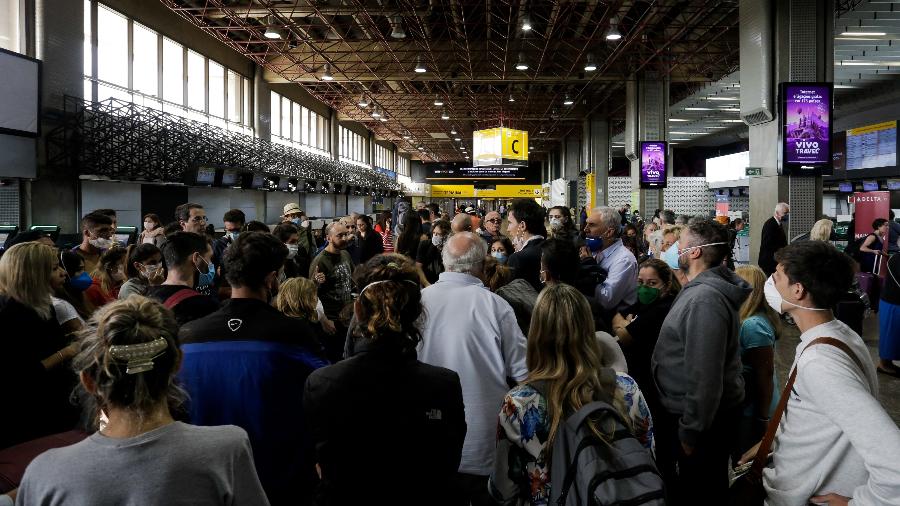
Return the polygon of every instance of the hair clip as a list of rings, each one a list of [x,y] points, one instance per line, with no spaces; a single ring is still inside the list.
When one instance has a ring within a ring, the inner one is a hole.
[[[398,269],[400,268],[398,264],[394,262],[390,262],[385,265],[388,267],[394,269]]]
[[[168,346],[167,340],[163,337],[159,337],[152,341],[144,343],[127,345],[115,345],[110,347],[109,352],[112,357],[118,361],[126,361],[126,374],[135,374],[151,370],[154,368],[153,360],[159,357]]]

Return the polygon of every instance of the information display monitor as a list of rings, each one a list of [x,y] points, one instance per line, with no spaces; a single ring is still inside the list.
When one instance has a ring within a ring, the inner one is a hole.
[[[656,189],[666,187],[668,167],[667,162],[667,142],[663,141],[644,141],[640,143],[640,187]]]

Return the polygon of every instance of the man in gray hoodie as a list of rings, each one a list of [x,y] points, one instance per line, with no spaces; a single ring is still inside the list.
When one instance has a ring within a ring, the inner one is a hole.
[[[722,264],[729,250],[727,228],[711,219],[692,220],[680,235],[678,264],[689,280],[674,302],[663,324],[651,361],[651,367],[663,410],[653,414],[657,443],[657,458],[670,495],[669,504],[694,504],[702,497],[707,504],[727,504],[729,451],[731,447],[744,389],[739,351],[740,307],[753,289]]]

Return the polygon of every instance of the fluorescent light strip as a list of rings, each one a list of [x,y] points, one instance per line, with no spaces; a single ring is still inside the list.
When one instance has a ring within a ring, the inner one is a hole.
[[[720,120],[721,122],[728,123],[743,123],[743,120],[737,119],[726,119],[724,120]]]
[[[673,135],[702,135],[702,133],[696,132],[676,131],[670,131],[669,133]]]
[[[669,118],[669,121],[674,122],[687,122],[692,121],[688,119],[676,118]]]
[[[886,32],[843,32],[839,35],[846,37],[881,37],[886,36]]]
[[[724,97],[714,96],[712,97],[708,97],[708,100],[717,101],[739,101],[740,99],[736,97]]]
[[[683,110],[688,111],[712,111],[715,109],[710,108],[700,107],[687,107]]]

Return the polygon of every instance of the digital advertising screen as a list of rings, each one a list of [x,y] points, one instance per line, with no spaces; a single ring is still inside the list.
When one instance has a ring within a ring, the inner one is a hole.
[[[832,83],[783,83],[781,92],[783,129],[782,175],[820,175],[831,172],[832,164]]]
[[[640,143],[640,184],[641,188],[665,188],[667,180],[667,143],[664,141],[645,141]]]

